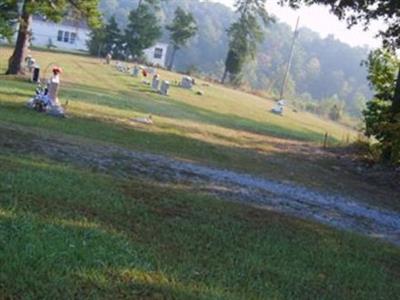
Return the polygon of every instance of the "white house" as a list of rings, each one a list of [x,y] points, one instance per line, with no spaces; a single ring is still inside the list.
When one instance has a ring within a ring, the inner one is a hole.
[[[40,16],[33,16],[32,25],[31,29],[32,33],[32,40],[31,45],[39,47],[47,47],[51,45],[56,47],[58,49],[73,51],[88,51],[87,43],[90,37],[90,29],[84,21],[78,21],[66,19],[59,23],[51,22]],[[144,52],[146,59],[149,63],[163,67],[165,67],[167,55],[168,45],[164,43],[156,43],[155,45],[143,51]]]
[[[164,67],[166,66],[167,53],[168,49],[168,44],[157,42],[155,45],[145,50],[144,49],[144,54],[148,62],[154,65],[158,65]]]
[[[85,21],[75,21],[66,19],[59,23],[55,23],[47,20],[40,16],[33,16],[31,31],[32,31],[32,45],[39,47],[48,47],[49,45],[53,45],[58,49],[80,51],[88,51],[87,42],[89,38],[90,30]]]

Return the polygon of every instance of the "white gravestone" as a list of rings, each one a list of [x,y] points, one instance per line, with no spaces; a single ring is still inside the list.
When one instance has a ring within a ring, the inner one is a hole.
[[[48,92],[47,97],[48,95],[49,105],[47,111],[48,114],[55,116],[60,116],[58,117],[64,116],[64,111],[60,104],[58,97],[60,82],[60,78],[58,74],[55,74],[50,80],[48,84]]]
[[[169,89],[170,85],[169,81],[166,81],[164,80],[161,85],[160,92],[163,95],[167,96],[168,94]]]
[[[152,83],[152,89],[156,91],[158,91],[160,82],[159,75],[157,74],[153,76]]]
[[[191,89],[193,86],[193,79],[189,76],[184,76],[182,79],[181,83],[181,87],[187,89]]]
[[[140,68],[136,65],[135,65],[132,70],[132,76],[137,77],[139,76],[140,72]]]

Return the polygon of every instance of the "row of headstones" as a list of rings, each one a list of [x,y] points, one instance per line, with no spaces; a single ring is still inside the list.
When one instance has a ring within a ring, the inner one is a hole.
[[[132,76],[137,77],[139,77],[141,70],[144,77],[147,77],[147,74],[153,75],[151,84],[151,88],[155,91],[159,92],[162,95],[168,95],[168,93],[170,86],[170,82],[166,80],[161,81],[160,77],[157,73],[157,70],[154,68],[147,68],[135,65],[132,70]],[[144,83],[148,83],[145,80]]]
[[[152,81],[151,86],[154,91],[158,92],[162,95],[167,96],[170,86],[170,82],[166,80],[161,81],[159,76],[157,73],[155,76],[154,74]]]
[[[170,82],[165,80],[161,81],[159,75],[155,74],[153,77],[152,81],[151,86],[154,91],[158,91],[163,95],[168,95],[168,90],[170,86]],[[194,82],[192,78],[188,76],[184,76],[180,84],[181,87],[187,89],[192,89]],[[160,87],[160,82],[161,82],[161,86]]]
[[[170,87],[170,82],[166,80],[161,81],[156,69],[154,68],[148,68],[136,65],[130,70],[127,64],[125,64],[118,62],[116,65],[117,70],[124,73],[131,73],[131,75],[135,77],[139,77],[141,73],[146,78],[148,74],[153,75],[152,79],[151,86],[153,90],[158,92],[163,95],[167,95]],[[185,89],[192,89],[195,81],[192,77],[188,76],[183,76],[179,86]],[[148,84],[147,80],[142,82]]]

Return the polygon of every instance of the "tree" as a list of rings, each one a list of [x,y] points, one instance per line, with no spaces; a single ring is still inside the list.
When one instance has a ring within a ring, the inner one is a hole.
[[[244,64],[249,58],[254,59],[257,49],[257,45],[262,42],[264,35],[262,28],[259,21],[266,25],[270,19],[265,9],[265,4],[266,0],[236,0],[235,5],[236,11],[239,15],[239,19],[228,28],[228,35],[230,39],[229,44],[229,48],[225,64],[225,71],[221,82],[224,83],[228,73],[230,76],[230,81],[237,84],[240,80],[240,73]]]
[[[14,26],[16,22],[18,17],[17,2],[16,0],[3,0],[1,1],[0,2],[0,39],[4,38],[10,41],[14,33]]]
[[[397,162],[400,158],[400,114],[393,118],[391,108],[396,87],[395,80],[400,63],[400,59],[398,59],[393,51],[379,49],[372,52],[365,63],[368,68],[368,78],[375,93],[374,99],[367,103],[367,108],[363,111],[366,127],[366,135],[376,138],[380,143],[382,151],[382,158],[387,161]]]
[[[131,54],[137,57],[142,57],[143,51],[153,45],[156,40],[161,37],[161,33],[162,34],[160,25],[158,24],[158,20],[147,4],[141,4],[138,8],[131,11],[128,18],[128,24],[125,30],[125,34],[124,39]]]
[[[88,46],[90,54],[100,56],[104,56],[108,53],[113,52],[114,56],[118,56],[118,52],[121,46],[122,42],[122,35],[117,22],[115,16],[111,16],[108,21],[106,25],[101,27],[102,28],[94,29],[91,33],[91,38],[89,41]]]
[[[166,26],[166,28],[170,33],[170,37],[173,48],[173,53],[172,51],[170,62],[168,66],[168,70],[172,69],[176,53],[180,48],[186,45],[189,39],[195,35],[198,29],[196,22],[193,16],[190,12],[186,13],[179,5],[175,11],[175,17],[172,24]]]
[[[333,13],[340,19],[346,20],[349,27],[361,23],[367,30],[371,20],[383,20],[386,27],[387,28],[379,33],[383,40],[384,47],[393,50],[400,48],[400,4],[399,0],[349,0],[345,1],[329,0],[280,0],[281,3],[286,3],[295,8],[302,4],[312,5],[313,4],[321,4],[328,5]],[[386,128],[391,132],[396,129],[400,130],[400,63],[393,75],[393,80],[392,84],[394,87],[393,93],[384,100],[392,102],[387,114],[383,114],[379,117],[385,117],[385,121],[388,122]],[[397,135],[387,134],[384,139],[386,143],[384,157],[393,157],[396,146],[400,143],[400,137]],[[375,100],[368,105],[368,110],[377,110]],[[370,73],[370,77],[375,76]],[[379,58],[380,54],[376,56]],[[368,123],[368,116],[366,120]]]
[[[104,49],[105,53],[112,52],[114,49],[114,51],[118,51],[122,42],[122,35],[121,31],[118,26],[115,16],[112,16],[105,27],[105,32]]]
[[[95,27],[100,24],[100,15],[97,8],[99,0],[60,0],[56,1],[52,0],[16,0],[22,7],[20,16],[18,33],[15,47],[12,55],[9,60],[8,70],[7,70],[6,74],[20,74],[24,73],[23,64],[31,33],[30,30],[33,14],[39,14],[45,16],[50,20],[57,22],[61,20],[69,10],[75,17],[86,17],[90,26]],[[13,11],[17,13],[17,8]]]
[[[87,43],[88,49],[90,54],[94,56],[101,57],[105,55],[106,55],[106,53],[104,49],[105,39],[106,35],[104,25],[99,28],[93,29],[90,34],[90,38]]]

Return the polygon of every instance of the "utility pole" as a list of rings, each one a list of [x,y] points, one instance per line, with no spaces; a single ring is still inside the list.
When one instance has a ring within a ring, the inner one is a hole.
[[[292,62],[294,50],[295,43],[298,36],[298,30],[300,19],[298,16],[295,29],[291,46],[289,59],[288,61],[287,68],[285,72],[281,87],[279,100],[283,100],[286,84],[289,74]]]

